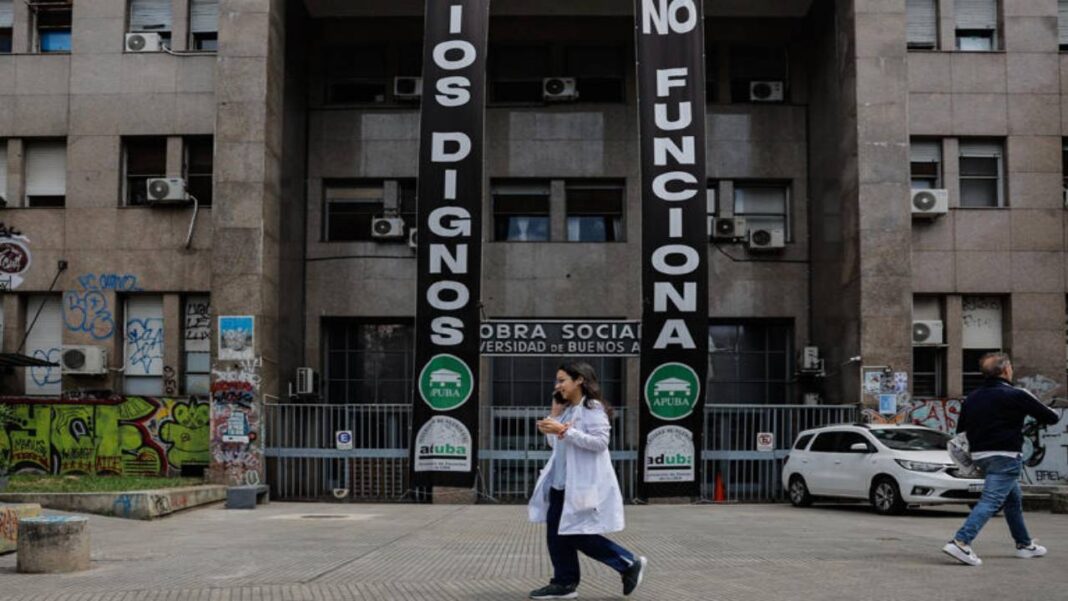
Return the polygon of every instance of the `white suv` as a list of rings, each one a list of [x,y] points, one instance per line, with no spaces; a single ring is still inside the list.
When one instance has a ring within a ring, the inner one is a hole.
[[[894,514],[902,512],[908,505],[921,505],[976,502],[981,495],[983,480],[957,477],[958,471],[945,448],[950,436],[936,430],[921,426],[901,425],[852,424],[829,426],[801,432],[783,467],[782,479],[792,505],[806,506],[812,503],[814,497],[830,497],[868,500],[879,514]]]

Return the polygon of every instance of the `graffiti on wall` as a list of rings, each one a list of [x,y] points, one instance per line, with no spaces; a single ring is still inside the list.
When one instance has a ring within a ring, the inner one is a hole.
[[[1054,409],[1062,415],[1057,425],[1049,426],[1040,425],[1031,418],[1025,420],[1023,453],[1024,471],[1022,481],[1035,484],[1044,484],[1068,481],[1068,410]],[[951,434],[955,434],[963,400],[958,399],[938,400],[918,400],[914,399],[899,407],[899,411],[893,415],[880,415],[876,409],[864,409],[863,414],[865,419],[871,423],[913,424],[927,426]]]
[[[3,400],[14,408],[14,419],[0,430],[0,453],[7,457],[13,471],[22,471],[66,474],[179,475],[183,468],[205,469],[210,461],[209,442],[210,407],[206,399],[191,398],[187,399],[144,397],[97,397],[88,393],[80,398]]]
[[[259,440],[260,416],[256,398],[261,381],[260,373],[262,364],[260,357],[238,361],[219,362],[212,371],[211,449],[216,468],[223,472],[217,476],[231,484],[258,483],[263,466],[263,452]]]
[[[132,375],[157,375],[162,373],[164,335],[163,318],[135,318],[127,320],[126,328],[127,362],[127,374]]]
[[[13,226],[8,226],[0,221],[0,290],[15,290],[23,283],[23,277],[30,267],[32,257],[29,246],[29,239]]]
[[[35,384],[40,387],[56,384],[61,382],[61,369],[59,366],[62,349],[58,347],[54,347],[49,349],[34,349],[31,357],[57,364],[52,366],[34,367],[29,368],[30,377]]]

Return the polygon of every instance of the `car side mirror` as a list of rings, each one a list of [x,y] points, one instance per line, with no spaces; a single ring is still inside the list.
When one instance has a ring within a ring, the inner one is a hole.
[[[854,443],[849,448],[851,452],[862,453],[871,453],[870,449],[868,445],[862,442]]]

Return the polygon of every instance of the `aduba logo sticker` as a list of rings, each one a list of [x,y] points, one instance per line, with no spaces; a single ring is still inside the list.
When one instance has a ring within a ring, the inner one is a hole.
[[[463,423],[456,419],[438,415],[428,420],[418,432],[415,443],[415,471],[460,472],[469,472],[471,468],[471,456],[472,452],[471,435]]]
[[[695,456],[692,432],[686,428],[670,425],[657,428],[649,433],[645,450],[645,463],[644,482],[692,482],[695,478]]]

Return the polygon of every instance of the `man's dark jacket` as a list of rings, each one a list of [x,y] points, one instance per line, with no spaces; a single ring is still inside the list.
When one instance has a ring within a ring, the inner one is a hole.
[[[1005,379],[995,377],[986,379],[981,387],[969,394],[963,403],[957,425],[957,432],[967,432],[970,453],[996,451],[1020,453],[1024,444],[1022,431],[1025,418],[1029,415],[1041,424],[1054,425],[1061,419],[1057,412],[1044,405],[1028,391],[1015,387]]]

